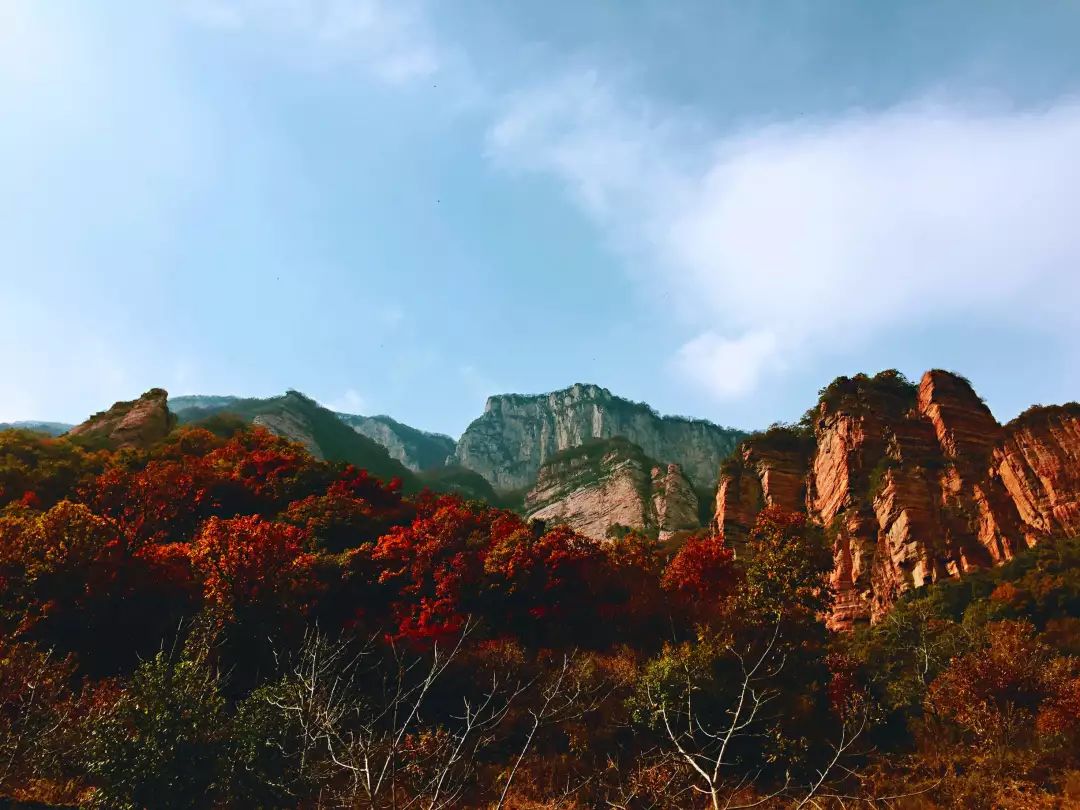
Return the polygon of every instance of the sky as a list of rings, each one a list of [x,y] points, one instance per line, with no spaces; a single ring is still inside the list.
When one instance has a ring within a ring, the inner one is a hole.
[[[459,435],[493,393],[538,393],[590,381],[661,410],[748,429],[797,418],[834,377],[895,367],[914,379],[933,366],[963,372],[1003,422],[1031,404],[1080,400],[1080,2],[789,0],[610,0],[521,3],[469,0],[167,0],[156,3],[0,0],[0,341],[8,348],[0,389],[0,419],[76,420],[157,385],[178,394],[274,395],[293,387],[340,411],[389,414],[416,427]]]

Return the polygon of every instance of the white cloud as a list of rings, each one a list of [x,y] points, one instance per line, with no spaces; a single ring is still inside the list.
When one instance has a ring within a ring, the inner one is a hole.
[[[204,26],[232,32],[253,31],[292,44],[300,58],[312,64],[354,62],[364,65],[377,79],[395,85],[429,77],[439,71],[445,56],[429,27],[421,6],[412,0],[183,0],[181,7],[188,19]]]
[[[734,339],[724,338],[708,330],[686,343],[677,352],[675,363],[679,371],[691,378],[699,378],[706,387],[719,398],[723,399],[748,393],[755,388],[761,375],[767,368],[769,364],[777,361],[777,338],[772,332],[749,332]]]
[[[640,99],[625,98],[586,72],[514,97],[488,135],[489,156],[502,168],[554,175],[638,269],[639,277],[674,294],[699,334],[678,351],[672,365],[722,399],[748,393],[762,376],[783,367],[786,359],[885,334],[905,335],[902,329],[930,318],[1008,317],[1032,328],[1077,323],[1076,309],[1057,305],[1080,292],[1080,230],[1074,224],[1080,204],[1080,103],[1069,101],[1035,112],[969,110],[959,106],[927,102],[875,113],[855,112],[830,120],[793,122],[709,138],[700,123],[656,110]]]
[[[354,389],[348,389],[339,397],[333,400],[321,403],[325,407],[333,411],[351,414],[363,414],[367,412],[368,408],[368,404],[366,399]]]
[[[332,410],[336,410],[342,414],[363,414],[367,413],[367,400],[358,392],[350,388],[349,390],[332,400],[320,403],[323,407]]]

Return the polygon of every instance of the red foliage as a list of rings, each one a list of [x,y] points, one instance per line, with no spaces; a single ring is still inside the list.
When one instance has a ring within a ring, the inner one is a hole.
[[[231,615],[239,608],[251,606],[291,606],[302,608],[302,592],[310,583],[312,556],[304,551],[306,536],[305,531],[293,526],[265,521],[256,514],[229,519],[211,518],[204,524],[190,550],[193,566],[203,583],[205,601]]]
[[[677,605],[691,611],[692,615],[702,619],[718,616],[723,606],[724,598],[732,592],[735,582],[734,556],[721,539],[713,535],[700,534],[691,536],[664,570],[662,582],[664,590],[671,593]]]
[[[860,677],[860,665],[856,659],[844,652],[832,652],[826,656],[825,661],[830,673],[828,693],[831,708],[838,717],[845,719],[855,715],[865,706],[867,696],[865,687]]]
[[[95,479],[85,490],[84,495],[88,503],[102,514],[111,517],[122,534],[134,549],[152,543],[164,543],[191,539],[199,522],[219,506],[214,494],[216,479],[213,471],[203,458],[193,457],[181,461],[165,460],[150,461],[142,470],[130,471],[119,466],[112,466]]]
[[[379,539],[371,558],[384,566],[378,580],[396,590],[392,610],[401,636],[413,639],[437,638],[455,635],[461,631],[467,614],[475,604],[484,573],[484,562],[494,519],[500,513],[471,506],[455,496],[444,496],[430,502],[411,525],[396,527]]]
[[[1034,628],[1026,622],[1004,621],[988,624],[988,639],[985,647],[954,659],[943,673],[932,683],[927,695],[927,709],[954,723],[983,745],[1010,745],[1037,732],[1044,734],[1063,734],[1080,730],[1080,672],[1074,659],[1055,655],[1052,649],[1036,638]]]
[[[320,548],[336,552],[373,542],[393,526],[407,523],[413,512],[403,502],[396,488],[385,486],[362,471],[358,474],[350,469],[343,480],[333,482],[324,494],[314,494],[290,504],[283,514],[282,520],[304,528]]]
[[[262,427],[236,434],[222,446],[211,451],[206,457],[211,467],[234,482],[255,501],[250,504],[239,504],[228,512],[256,511],[266,514],[274,513],[291,501],[309,494],[316,486],[315,478],[325,471],[325,465],[320,466],[301,446],[274,435]]]
[[[549,630],[558,630],[557,623],[572,619],[582,621],[599,607],[596,591],[601,584],[608,559],[595,542],[562,525],[535,537],[528,527],[512,515],[501,515],[492,524],[492,547],[486,558],[485,569],[493,578],[493,583],[510,623],[546,623]]]

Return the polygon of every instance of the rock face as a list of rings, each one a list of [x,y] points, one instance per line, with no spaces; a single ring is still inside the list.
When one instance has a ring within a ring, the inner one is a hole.
[[[830,539],[834,557],[832,584],[837,598],[831,623],[840,630],[881,617],[904,591],[942,578],[961,576],[971,569],[1000,563],[1049,535],[1080,531],[1080,406],[1034,409],[1003,428],[964,378],[937,369],[926,373],[917,387],[893,372],[839,379],[823,390],[821,400],[800,428],[776,428],[747,440],[724,466],[719,482],[714,525],[737,550],[759,510],[768,503],[805,511]]]
[[[621,436],[640,447],[646,455],[664,464],[678,464],[695,487],[709,489],[715,484],[719,461],[730,453],[745,434],[704,421],[673,417],[662,417],[646,405],[619,398],[606,389],[593,385],[577,384],[563,390],[538,396],[504,395],[489,398],[483,415],[472,423],[459,440],[455,453],[456,462],[483,475],[497,490],[508,491],[527,489],[536,481],[542,465],[557,453],[593,440]]]
[[[1030,409],[1005,427],[1006,438],[994,451],[994,467],[1000,481],[1011,497],[1024,524],[1032,528],[1033,535],[1080,535],[1080,403],[1070,403],[1066,405]]]
[[[137,400],[117,402],[108,410],[94,415],[81,424],[70,429],[67,435],[90,441],[96,441],[110,447],[131,447],[146,448],[165,437],[176,423],[176,418],[170,411],[167,405],[168,394],[164,389],[155,388],[148,391]]]
[[[599,541],[606,539],[610,527],[621,526],[655,534],[664,541],[678,532],[699,527],[698,500],[690,483],[677,464],[661,465],[649,458],[635,445],[621,438],[601,441],[593,441],[557,454],[541,467],[536,485],[526,496],[525,505],[527,517],[568,526]]]
[[[370,417],[339,413],[338,417],[355,430],[377,442],[387,449],[391,456],[416,473],[446,467],[448,458],[453,458],[456,442],[448,436],[418,430],[384,415]]]
[[[734,455],[724,463],[720,474],[713,527],[724,532],[726,542],[738,552],[752,527],[757,514],[763,507],[775,505],[793,511],[802,509],[805,500],[806,472],[811,446],[809,442],[785,429],[773,428],[743,442]]]

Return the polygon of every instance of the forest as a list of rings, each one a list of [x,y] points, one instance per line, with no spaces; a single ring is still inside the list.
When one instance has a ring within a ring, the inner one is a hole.
[[[220,420],[176,429],[151,448],[115,450],[14,429],[0,434],[0,806],[135,808],[501,808],[523,810],[595,808],[1057,808],[1080,804],[1080,540],[1053,538],[1002,566],[911,592],[880,622],[843,635],[826,630],[832,552],[822,531],[800,514],[763,509],[737,558],[718,537],[700,531],[675,549],[630,531],[603,543],[476,501],[425,491],[414,494],[344,463],[316,461],[302,448],[262,430]]]

